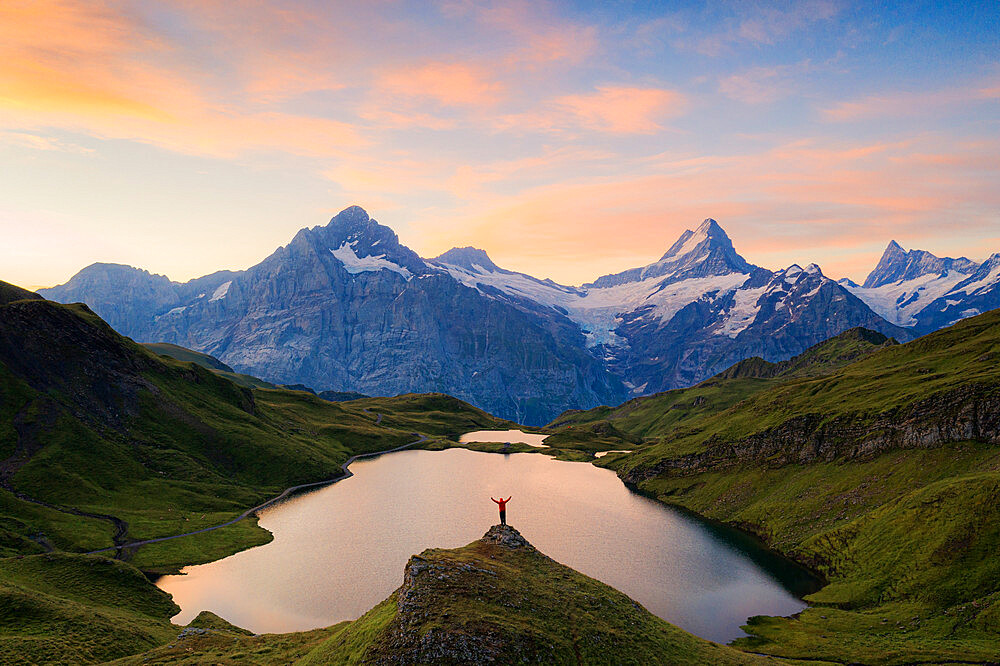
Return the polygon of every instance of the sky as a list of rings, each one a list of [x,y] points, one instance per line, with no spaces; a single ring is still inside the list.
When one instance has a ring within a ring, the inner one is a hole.
[[[4,0],[0,13],[0,279],[33,288],[59,284],[95,260],[129,264],[182,281],[218,270],[248,268],[291,239],[299,228],[320,225],[346,206],[359,204],[422,256],[431,258],[453,246],[480,246],[501,266],[572,285],[656,260],[682,232],[710,217],[722,224],[745,259],[771,269],[816,261],[828,276],[864,280],[888,242],[981,261],[1000,248],[1000,2],[800,0],[796,2],[478,2],[473,0],[330,2]]]

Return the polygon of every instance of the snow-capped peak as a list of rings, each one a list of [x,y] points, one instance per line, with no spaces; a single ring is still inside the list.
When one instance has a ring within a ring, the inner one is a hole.
[[[700,253],[708,251],[708,247],[704,243],[712,239],[716,239],[731,246],[731,242],[725,232],[715,220],[707,217],[695,231],[685,230],[678,239],[661,258],[660,262],[670,259],[677,259],[697,251]]]
[[[663,278],[672,282],[691,278],[735,274],[748,274],[757,269],[744,260],[735,250],[729,237],[716,221],[708,218],[695,231],[685,230],[677,240],[658,261],[643,267],[635,268],[616,274],[603,276],[583,288],[592,286],[602,288],[655,278]]]
[[[927,251],[914,249],[906,251],[894,239],[888,245],[876,267],[869,275],[863,284],[864,288],[877,288],[894,283],[910,281],[928,274],[939,274],[953,270],[966,274],[972,273],[978,265],[964,257],[955,258],[938,257]]]

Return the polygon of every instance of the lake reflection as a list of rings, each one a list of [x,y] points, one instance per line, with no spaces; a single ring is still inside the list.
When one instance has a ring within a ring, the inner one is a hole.
[[[406,451],[352,464],[353,478],[277,505],[261,513],[260,524],[275,534],[273,542],[209,564],[184,568],[184,576],[165,576],[157,582],[183,609],[173,622],[184,624],[207,608],[235,624],[259,633],[296,631],[325,626],[361,615],[400,586],[408,557],[427,548],[454,548],[476,540],[499,519],[490,496],[511,495],[507,518],[534,546],[554,559],[621,590],[659,616],[699,636],[724,643],[743,634],[738,628],[751,614],[789,615],[806,606],[777,581],[785,576],[787,585],[804,582],[793,567],[758,550],[750,540],[706,526],[679,512],[628,491],[613,472],[587,464],[558,461],[541,454],[491,454],[454,449],[439,452]]]

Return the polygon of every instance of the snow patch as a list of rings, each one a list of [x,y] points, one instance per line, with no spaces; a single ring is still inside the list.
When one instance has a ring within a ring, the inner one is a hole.
[[[350,275],[365,272],[374,272],[382,270],[388,270],[401,275],[407,280],[413,279],[412,273],[406,268],[386,259],[384,254],[359,257],[354,250],[357,241],[349,242],[345,241],[339,248],[330,250],[334,257],[339,260]]]
[[[751,289],[739,290],[734,291],[734,303],[726,314],[721,327],[713,333],[717,335],[725,335],[733,339],[754,322],[760,310],[758,302],[767,287],[760,287]]]
[[[678,258],[686,255],[694,251],[698,245],[707,239],[707,235],[699,230],[691,235],[672,257]]]
[[[917,315],[932,302],[948,293],[960,282],[967,279],[969,275],[952,270],[943,274],[929,273],[910,280],[896,282],[873,288],[855,287],[844,285],[846,289],[861,300],[880,316],[897,325],[904,326],[914,326],[917,322]],[[954,305],[961,301],[949,301],[949,305]]]
[[[172,309],[160,315],[154,316],[154,321],[158,321],[162,318],[171,316],[178,315],[187,309],[190,306],[179,306]]]
[[[232,281],[227,281],[216,288],[212,296],[209,300],[209,302],[212,302],[220,300],[226,297],[227,294],[232,283]]]
[[[964,293],[971,295],[983,291],[989,287],[995,286],[1000,278],[1000,264],[989,272],[985,277],[981,279],[963,286],[956,293]]]

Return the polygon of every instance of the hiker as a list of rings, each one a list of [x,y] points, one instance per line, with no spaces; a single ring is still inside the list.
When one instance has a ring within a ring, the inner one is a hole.
[[[498,504],[499,508],[500,521],[502,525],[506,525],[506,509],[505,507],[507,502],[510,501],[511,497],[504,499],[499,499],[499,500],[491,497],[491,500]]]

